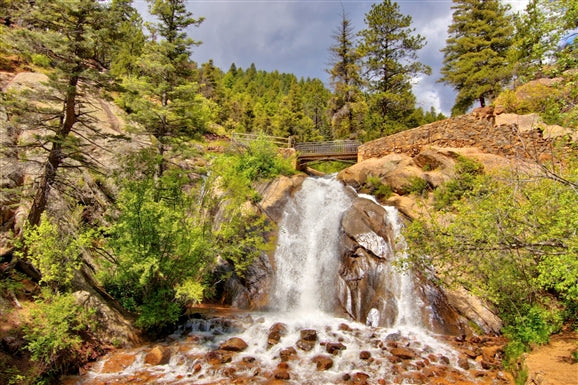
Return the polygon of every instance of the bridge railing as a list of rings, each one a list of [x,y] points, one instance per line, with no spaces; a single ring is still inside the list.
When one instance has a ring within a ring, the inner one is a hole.
[[[264,139],[280,147],[288,147],[286,148],[292,147],[292,142],[291,138],[263,135],[258,134],[238,133],[233,133],[231,137],[234,142],[240,144],[247,145],[252,142],[260,139]]]
[[[303,155],[308,154],[356,154],[361,143],[359,141],[349,140],[342,140],[338,141],[318,142],[308,142],[296,143],[294,147],[298,153]]]

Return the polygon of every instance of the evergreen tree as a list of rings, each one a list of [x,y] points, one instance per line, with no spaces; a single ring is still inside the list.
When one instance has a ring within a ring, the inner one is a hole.
[[[158,176],[162,175],[166,168],[165,151],[170,137],[202,131],[206,128],[207,122],[212,119],[212,104],[198,93],[198,85],[193,82],[194,66],[189,57],[193,46],[200,44],[187,36],[186,29],[191,26],[198,26],[204,18],[195,19],[185,6],[185,0],[148,0],[150,13],[157,18],[158,22],[147,24],[150,34],[149,39],[144,46],[143,53],[137,64],[138,70],[137,76],[125,78],[125,86],[130,92],[124,99],[125,106],[131,113],[131,117],[143,126],[155,139],[158,153],[160,158]]]
[[[11,114],[26,116],[28,127],[33,127],[41,133],[37,138],[37,146],[48,151],[40,172],[28,218],[29,226],[37,226],[46,207],[49,193],[57,182],[57,174],[62,167],[90,165],[89,156],[82,148],[93,135],[100,135],[88,114],[91,108],[88,97],[113,82],[105,70],[113,50],[110,36],[115,32],[112,26],[123,20],[113,18],[118,14],[110,10],[117,2],[108,3],[94,0],[37,0],[33,2],[24,1],[14,2],[15,8],[11,18],[18,26],[5,35],[12,49],[28,61],[40,61],[49,68],[47,88],[38,91],[36,95],[27,95],[28,99],[39,100],[43,103],[18,102],[12,106]]]
[[[454,86],[458,93],[452,113],[457,114],[464,113],[477,99],[482,107],[486,105],[486,100],[495,97],[503,85],[512,75],[512,67],[508,59],[509,50],[512,44],[513,29],[511,19],[506,13],[508,8],[504,6],[497,0],[480,1],[476,0],[453,0],[453,21],[448,30],[449,37],[446,41],[446,46],[442,51],[444,55],[444,64],[441,70],[442,76],[440,81]]]
[[[352,134],[357,134],[360,128],[362,117],[360,112],[364,109],[357,108],[360,103],[364,103],[364,98],[361,89],[362,82],[361,75],[360,60],[355,42],[355,37],[350,20],[343,10],[341,22],[337,30],[333,35],[335,44],[330,47],[332,67],[328,71],[330,78],[330,83],[333,90],[333,95],[329,103],[329,111],[332,129],[331,138],[343,138],[348,137]]]
[[[417,51],[425,46],[425,38],[415,32],[415,28],[411,28],[412,18],[408,15],[401,14],[397,3],[387,0],[381,3],[372,5],[371,9],[365,16],[366,29],[359,32],[361,40],[359,49],[362,55],[366,71],[366,82],[371,95],[371,105],[382,121],[376,123],[380,125],[388,121],[402,121],[412,112],[415,102],[415,97],[412,92],[411,85],[412,78],[421,73],[430,74],[431,68],[417,61]]]
[[[145,36],[143,32],[143,22],[141,17],[137,10],[131,4],[133,0],[113,0],[111,12],[114,19],[119,21],[115,25],[114,33],[110,35],[110,40],[114,47],[114,52],[111,59],[110,70],[116,76],[123,76],[134,75],[136,72],[136,63],[141,55],[145,44]]]

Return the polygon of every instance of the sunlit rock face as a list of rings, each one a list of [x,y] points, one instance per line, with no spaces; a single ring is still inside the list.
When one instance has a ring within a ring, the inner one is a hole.
[[[341,223],[343,231],[342,240],[343,255],[340,269],[339,292],[339,300],[342,307],[353,319],[373,326],[394,327],[402,325],[412,325],[439,333],[457,335],[465,332],[465,322],[447,302],[444,294],[432,284],[418,275],[400,271],[395,265],[396,258],[402,257],[406,247],[400,232],[401,224],[397,211],[392,207],[382,207],[369,197],[358,197],[344,214]]]

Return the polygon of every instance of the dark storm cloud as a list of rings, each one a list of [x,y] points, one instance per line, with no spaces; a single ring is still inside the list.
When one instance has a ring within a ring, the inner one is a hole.
[[[204,42],[193,50],[193,59],[201,64],[212,58],[216,66],[226,71],[233,62],[237,67],[248,68],[252,62],[259,69],[292,73],[299,77],[317,77],[327,83],[330,57],[329,48],[334,42],[332,35],[341,23],[342,6],[356,31],[364,28],[364,16],[370,9],[372,1],[349,0],[338,1],[332,0],[189,0],[185,3],[195,17],[203,16],[206,20],[200,26],[189,31],[192,38]],[[415,31],[426,38],[427,44],[419,53],[420,61],[432,67],[432,76],[421,76],[413,87],[420,106],[427,111],[431,106],[449,115],[456,94],[451,87],[438,83],[443,56],[439,50],[445,46],[448,25],[451,21],[451,0],[400,0],[400,13],[412,15]],[[511,0],[515,9],[522,9],[527,0]],[[144,1],[138,0],[134,3],[141,10],[146,9]]]

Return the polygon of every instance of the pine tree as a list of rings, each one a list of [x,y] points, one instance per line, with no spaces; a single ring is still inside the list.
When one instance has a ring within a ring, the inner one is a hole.
[[[159,159],[158,177],[162,175],[166,168],[165,154],[169,138],[186,134],[190,134],[205,130],[208,120],[212,120],[211,103],[198,93],[198,86],[193,80],[194,75],[193,64],[190,59],[191,47],[201,44],[186,36],[187,27],[200,25],[204,18],[195,19],[186,8],[184,0],[147,0],[149,4],[149,12],[157,18],[158,22],[147,24],[150,34],[137,65],[137,76],[125,78],[124,86],[131,92],[124,99],[125,107],[132,112],[130,116],[155,138]]]
[[[357,49],[352,25],[350,20],[343,10],[341,22],[337,30],[333,35],[335,44],[330,47],[332,67],[328,71],[330,78],[330,83],[333,90],[333,95],[329,103],[329,111],[332,129],[331,138],[345,138],[358,133],[363,117],[360,113],[362,109],[358,108],[358,103],[365,103],[361,89],[362,82],[361,75],[360,60]]]
[[[440,81],[453,86],[458,92],[452,114],[464,113],[477,99],[482,107],[486,105],[486,100],[491,99],[497,95],[503,84],[512,76],[512,67],[508,59],[509,50],[512,44],[513,29],[510,17],[506,14],[507,8],[501,4],[499,0],[453,0],[453,21],[448,30],[449,37],[446,41],[446,46],[442,51],[444,55],[444,64],[441,70],[442,76]]]
[[[412,78],[421,73],[426,74],[431,73],[431,68],[417,61],[417,51],[425,46],[425,38],[415,32],[415,28],[411,28],[412,18],[408,15],[401,14],[397,3],[388,0],[384,0],[381,4],[373,4],[370,10],[365,16],[366,29],[359,32],[361,40],[359,49],[362,55],[366,72],[366,82],[371,94],[371,104],[382,120],[381,124],[387,120],[394,121],[403,121],[405,117],[411,113],[415,104],[415,97],[412,92],[411,85]]]
[[[63,167],[80,167],[90,165],[90,154],[85,154],[83,146],[96,135],[100,135],[88,113],[92,109],[89,97],[115,82],[105,71],[113,49],[110,36],[114,33],[114,25],[121,21],[111,9],[116,2],[108,3],[92,0],[37,0],[33,2],[23,1],[13,2],[16,7],[10,18],[18,26],[10,30],[6,37],[12,49],[26,60],[40,61],[48,67],[49,80],[44,89],[38,90],[36,95],[27,95],[27,101],[11,105],[11,114],[25,116],[29,127],[33,127],[41,132],[37,138],[37,147],[47,151],[35,188],[33,200],[28,216],[28,222],[31,227],[37,226],[46,207],[50,191],[56,186],[59,170]],[[29,99],[43,102],[30,104]]]

